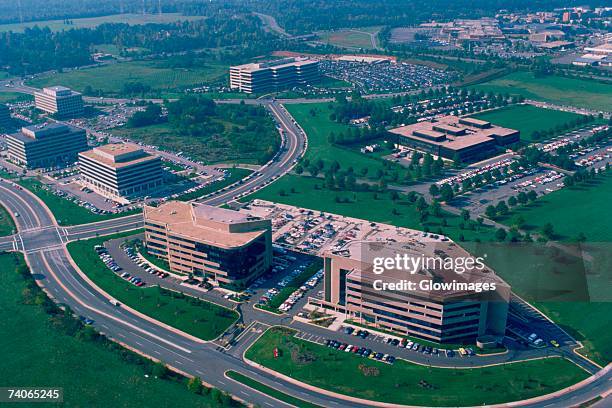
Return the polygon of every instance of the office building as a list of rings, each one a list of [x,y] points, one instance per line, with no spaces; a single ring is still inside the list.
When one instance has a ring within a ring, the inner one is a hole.
[[[398,136],[397,143],[452,160],[458,158],[463,161],[469,161],[486,157],[494,153],[499,146],[506,146],[518,142],[520,138],[520,131],[493,125],[489,122],[469,117],[459,117],[450,115],[435,120],[418,122],[414,124],[391,129],[390,132]]]
[[[459,272],[434,265],[420,268],[414,273],[391,269],[379,275],[373,272],[372,266],[374,257],[393,257],[400,252],[414,258],[437,257],[444,260],[470,257],[467,252],[452,242],[422,242],[394,244],[390,246],[380,242],[350,241],[341,249],[324,254],[324,293],[322,299],[310,298],[310,303],[345,314],[347,318],[360,324],[441,343],[458,343],[484,335],[503,337],[505,332],[511,288],[487,267],[483,269]],[[414,289],[396,286],[384,289],[383,283],[414,282]],[[481,291],[460,287],[471,283],[482,287],[495,285],[495,290]],[[457,285],[440,289],[431,285]]]
[[[38,109],[61,118],[74,117],[79,116],[83,114],[83,102],[81,94],[63,86],[53,86],[34,93],[35,101],[35,105]]]
[[[252,216],[235,211],[202,204],[176,201],[169,201],[157,207],[146,206],[144,210],[145,230],[145,239],[148,251],[166,260],[174,272],[206,277],[214,284],[233,287],[241,287],[269,270],[272,262],[272,229],[270,220]]]
[[[9,108],[5,105],[4,104],[0,104],[0,131],[6,131],[12,128],[12,121]]]
[[[46,123],[24,127],[19,132],[7,135],[8,158],[18,164],[31,168],[48,167],[73,163],[77,160],[78,153],[87,150],[87,140],[85,131],[71,126],[57,123]]]
[[[318,65],[318,61],[309,59],[297,58],[287,58],[281,60],[262,63],[253,63],[230,67],[230,88],[241,92],[250,93],[258,93],[288,89],[295,86],[303,85],[312,83],[319,79]]]
[[[161,186],[163,180],[161,160],[158,156],[149,154],[136,145],[125,143],[103,145],[79,154],[79,170],[81,174],[81,182],[96,192],[104,196],[120,202],[129,202],[130,199],[143,196]]]

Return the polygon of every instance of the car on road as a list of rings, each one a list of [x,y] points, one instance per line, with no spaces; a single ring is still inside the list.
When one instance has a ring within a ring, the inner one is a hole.
[[[560,347],[559,343],[555,340],[550,340],[550,344],[557,348]]]

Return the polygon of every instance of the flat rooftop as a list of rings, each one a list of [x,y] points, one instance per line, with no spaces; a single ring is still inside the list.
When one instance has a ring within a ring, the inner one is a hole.
[[[433,145],[441,146],[453,150],[460,150],[472,146],[488,142],[498,137],[502,138],[513,135],[517,132],[516,130],[493,125],[482,129],[482,126],[488,126],[489,122],[467,117],[463,118],[451,115],[439,118],[434,121],[425,121],[392,129],[388,131],[400,136]],[[419,134],[439,138],[442,134],[446,137],[442,140],[433,140],[429,138],[419,136]],[[463,131],[463,135],[454,135],[446,132],[460,132]]]
[[[238,69],[242,71],[255,72],[260,70],[275,69],[280,69],[293,66],[302,66],[311,64],[319,62],[317,60],[304,58],[305,59],[298,59],[290,58],[276,61],[272,61],[259,63],[251,63],[235,66],[230,67],[230,69]]]
[[[80,155],[113,168],[120,168],[133,165],[156,159],[159,157],[146,152],[140,147],[134,144],[128,143],[118,143],[116,144],[110,144],[99,146],[85,152],[80,153]]]
[[[157,207],[146,206],[144,211],[145,219],[166,225],[167,231],[191,238],[199,242],[205,242],[217,246],[227,248],[243,246],[262,235],[267,231],[266,225],[269,225],[269,220],[265,220],[240,212],[192,202],[169,201]],[[241,226],[245,228],[235,229],[231,226]],[[248,227],[251,222],[252,228]]]
[[[429,280],[440,283],[493,283],[501,287],[508,287],[507,283],[494,273],[492,269],[486,266],[481,269],[473,269],[458,273],[453,269],[447,269],[436,263],[433,259],[445,260],[449,258],[456,259],[472,258],[468,251],[453,242],[434,242],[428,241],[412,242],[408,241],[404,242],[351,241],[342,248],[328,254],[353,260],[356,267],[351,270],[348,276],[370,283],[381,278],[385,282],[398,282],[402,280],[418,283],[424,280]],[[430,258],[429,264],[412,273],[406,270],[392,269],[385,269],[382,274],[375,274],[372,269],[373,265],[373,259],[379,257],[394,258],[397,254],[405,254],[412,258]],[[432,291],[416,290],[415,292],[432,297],[449,297],[469,295],[474,295],[474,290],[448,289]]]
[[[76,132],[84,132],[83,130],[59,123],[51,122],[50,122],[22,127],[21,131],[10,135],[12,137],[25,143],[31,143],[43,138],[54,135]]]

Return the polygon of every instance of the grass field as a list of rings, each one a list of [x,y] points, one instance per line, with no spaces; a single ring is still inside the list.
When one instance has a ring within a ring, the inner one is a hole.
[[[14,254],[1,254],[0,259],[0,318],[3,328],[0,332],[0,349],[8,351],[3,353],[0,374],[0,385],[64,387],[64,407],[150,407],[153,400],[159,406],[175,406],[177,401],[190,406],[209,407],[216,406],[209,397],[198,396],[188,391],[184,382],[161,380],[152,376],[146,377],[142,367],[122,360],[118,352],[106,349],[101,345],[80,340],[62,333],[53,327],[41,306],[23,303],[22,291],[27,290],[23,278],[15,272],[16,267],[23,264],[23,258]]]
[[[244,199],[249,200],[256,198],[327,212],[378,222],[422,230],[424,228],[419,222],[419,216],[415,205],[402,198],[393,202],[387,193],[378,193],[376,198],[374,192],[363,192],[331,191],[324,188],[324,181],[310,177],[288,175],[283,177],[265,188]],[[457,240],[462,233],[466,240],[479,239],[485,241],[491,239],[493,235],[491,228],[485,227],[473,231],[468,229],[463,230],[459,229],[460,217],[450,214],[445,214],[448,226],[442,226],[440,218],[429,217],[425,224],[433,233],[441,229],[443,233]],[[347,198],[349,202],[338,202]],[[285,191],[285,195],[280,194],[281,190]]]
[[[540,100],[553,103],[606,111],[611,111],[612,84],[582,79],[575,79],[556,76],[549,76],[537,78],[532,73],[520,71],[474,86],[476,89],[501,93],[508,93],[512,95],[521,95],[528,99]]]
[[[346,30],[342,30],[338,31],[334,31],[321,33],[317,34],[321,41],[335,46],[349,48],[360,48],[369,49],[374,48],[371,39],[370,35],[365,32]]]
[[[0,103],[13,103],[33,100],[33,97],[30,95],[21,93],[13,92],[0,92]]]
[[[362,169],[367,168],[368,172],[367,177],[375,180],[375,175],[378,170],[383,170],[383,162],[361,153],[357,150],[339,147],[335,145],[330,144],[328,140],[330,133],[338,134],[346,132],[348,125],[338,123],[330,119],[331,110],[328,103],[316,103],[312,104],[287,104],[286,107],[289,112],[302,127],[308,136],[308,149],[304,157],[314,163],[321,158],[328,166],[334,161],[338,162],[342,169],[347,169],[352,166],[356,174],[360,174]],[[314,117],[311,113],[311,109],[315,113]]]
[[[435,406],[458,406],[500,403],[523,399],[552,392],[575,383],[587,377],[586,373],[568,361],[558,358],[525,362],[478,369],[449,369],[431,368],[397,360],[393,366],[345,353],[293,337],[294,332],[290,329],[271,328],[246,352],[246,357],[273,370],[315,386],[356,397],[400,404]],[[273,348],[279,348],[279,357],[274,359]],[[327,370],[320,370],[323,365]]]
[[[17,183],[32,192],[42,200],[49,208],[56,218],[59,224],[64,225],[75,225],[99,221],[126,216],[127,215],[136,213],[136,211],[125,212],[116,214],[112,214],[102,215],[93,213],[89,210],[62,197],[57,196],[51,192],[42,188],[42,184],[37,180],[30,178],[26,178]]]
[[[202,19],[205,17],[199,16],[184,16],[178,13],[167,13],[162,15],[156,14],[120,14],[97,17],[70,19],[68,25],[65,20],[49,20],[9,24],[4,24],[0,25],[0,32],[5,32],[9,31],[18,32],[22,32],[27,28],[31,28],[35,26],[42,27],[49,27],[50,30],[55,31],[69,30],[75,28],[90,28],[98,26],[105,23],[125,23],[131,25],[139,25],[151,23],[169,23],[177,21],[186,21]]]
[[[226,376],[253,389],[257,390],[267,395],[297,407],[302,408],[321,408],[319,406],[286,394],[235,371],[226,371]]]
[[[16,229],[15,225],[9,213],[4,207],[0,205],[0,236],[7,236],[12,234]]]
[[[234,311],[209,302],[178,294],[172,296],[161,292],[158,287],[138,287],[124,280],[111,271],[100,259],[93,247],[110,239],[134,235],[134,231],[123,234],[68,243],[68,249],[74,260],[83,272],[87,274],[94,282],[106,292],[121,302],[147,315],[171,326],[204,340],[211,340],[219,336],[238,318],[238,314]]]
[[[472,117],[488,121],[496,125],[519,130],[521,134],[521,140],[527,142],[534,142],[532,136],[535,131],[539,132],[553,130],[558,126],[573,121],[581,116],[580,114],[536,107],[531,105],[514,105],[473,115]]]
[[[96,90],[100,90],[109,95],[120,95],[124,84],[132,82],[137,82],[151,87],[152,93],[157,92],[163,95],[171,91],[206,83],[218,81],[227,73],[227,66],[215,63],[202,65],[197,68],[169,68],[163,65],[163,61],[135,61],[130,62],[110,64],[91,68],[86,68],[63,73],[59,73],[34,79],[28,82],[29,85],[40,88],[60,84],[74,89],[78,91],[83,91],[87,85]]]

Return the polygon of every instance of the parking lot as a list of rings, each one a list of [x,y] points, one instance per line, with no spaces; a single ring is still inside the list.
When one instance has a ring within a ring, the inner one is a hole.
[[[330,60],[322,60],[319,65],[321,74],[353,83],[361,92],[399,92],[451,83],[456,78],[456,74],[426,66],[403,63],[393,63],[388,61],[380,62],[361,62]]]

